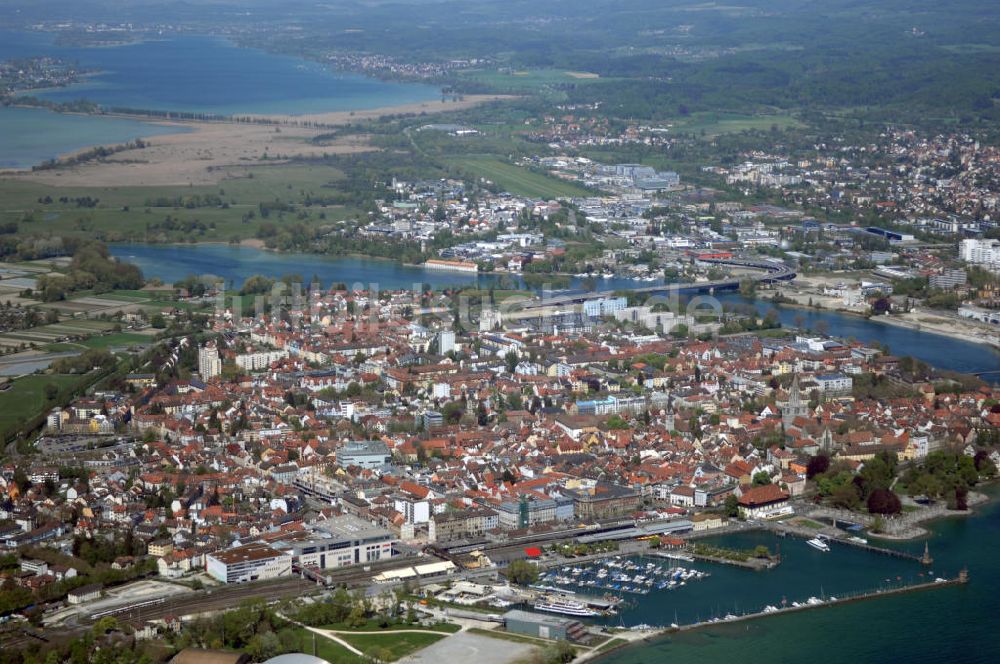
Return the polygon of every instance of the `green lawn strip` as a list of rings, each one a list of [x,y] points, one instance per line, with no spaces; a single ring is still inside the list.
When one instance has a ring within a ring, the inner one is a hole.
[[[379,655],[379,659],[393,661],[424,648],[448,636],[444,633],[437,633],[429,631],[424,633],[405,632],[386,630],[377,634],[338,634],[337,636],[353,646],[371,656]]]
[[[89,348],[94,348],[105,349],[114,346],[126,346],[136,344],[149,344],[155,340],[150,336],[124,332],[92,337],[80,342],[80,344]]]
[[[360,626],[351,626],[346,623],[334,623],[322,626],[321,629],[341,632],[363,632],[376,631],[389,633],[389,632],[401,630],[421,630],[431,632],[454,633],[462,629],[459,625],[443,622],[425,626],[419,623],[413,624],[399,623],[393,624],[383,628],[376,619],[370,619]]]
[[[326,637],[303,628],[294,629],[299,645],[300,652],[316,656],[333,664],[359,664],[366,663],[368,661],[356,655],[338,643]]]
[[[41,347],[39,350],[46,352],[60,352],[83,351],[82,344],[72,343],[54,343]]]
[[[512,193],[532,197],[550,198],[563,197],[584,197],[593,195],[593,193],[575,184],[489,157],[465,156],[449,160],[456,166],[476,176],[486,178]]]
[[[596,648],[596,652],[604,652],[627,645],[628,641],[618,638],[611,638]]]

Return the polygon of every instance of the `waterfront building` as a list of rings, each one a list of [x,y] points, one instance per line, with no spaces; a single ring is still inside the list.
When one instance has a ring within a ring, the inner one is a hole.
[[[745,519],[769,519],[792,514],[793,510],[789,503],[789,494],[773,483],[762,486],[753,487],[743,491],[738,500],[740,516]]]
[[[558,640],[567,640],[582,635],[583,629],[579,622],[571,619],[518,610],[511,610],[503,615],[505,629],[509,632],[539,638]]]

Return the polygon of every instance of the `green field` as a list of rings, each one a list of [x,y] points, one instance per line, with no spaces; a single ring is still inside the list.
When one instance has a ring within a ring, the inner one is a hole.
[[[503,72],[495,70],[472,70],[462,73],[463,78],[488,86],[496,92],[513,93],[524,93],[541,92],[547,89],[556,89],[560,86],[588,84],[609,79],[598,78],[585,72],[574,72],[565,70],[549,69],[533,69],[509,72]]]
[[[428,646],[446,637],[445,634],[428,632],[424,633],[393,633],[390,629],[385,632],[377,634],[338,634],[338,637],[365,653],[383,661],[394,661]]]
[[[19,222],[19,234],[41,234],[50,233],[102,239],[106,241],[228,241],[254,237],[262,223],[291,222],[318,225],[351,216],[351,211],[341,206],[301,206],[306,198],[328,196],[336,192],[336,183],[343,178],[342,172],[330,166],[316,165],[273,165],[255,169],[253,178],[227,180],[212,186],[60,187],[0,178],[0,222]],[[211,206],[194,207],[156,206],[159,198],[188,200],[195,196],[217,196],[229,207]],[[259,213],[259,204],[273,204],[276,200],[297,205],[297,211],[284,213],[272,212],[266,220]],[[86,198],[99,199],[95,207],[79,206],[76,199]],[[181,226],[198,222],[205,228],[186,229]],[[244,216],[252,212],[255,216],[244,223]]]
[[[76,386],[87,378],[77,375],[31,375],[16,379],[11,388],[0,393],[0,440],[4,440],[25,421],[41,413],[47,406],[44,388],[50,383],[62,390]]]
[[[154,336],[134,333],[122,332],[99,336],[91,337],[80,342],[80,345],[90,348],[105,349],[115,346],[126,346],[136,344],[149,344],[153,342]]]
[[[746,130],[768,130],[774,127],[781,129],[805,126],[792,116],[786,114],[766,115],[748,115],[717,113],[696,113],[689,117],[677,120],[673,125],[673,132],[678,133],[687,132],[712,137],[727,133],[736,133]]]
[[[490,180],[511,193],[534,198],[584,197],[593,195],[593,193],[575,184],[564,181],[489,157],[470,156],[448,159],[450,164],[472,175]]]

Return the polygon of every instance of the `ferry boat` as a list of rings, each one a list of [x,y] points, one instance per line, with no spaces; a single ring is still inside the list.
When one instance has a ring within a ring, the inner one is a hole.
[[[533,608],[538,611],[542,611],[577,617],[597,617],[602,614],[598,611],[594,610],[579,602],[553,599],[537,600],[533,605]]]
[[[809,540],[805,543],[818,550],[825,552],[829,552],[830,550],[829,545],[823,540],[817,537]]]

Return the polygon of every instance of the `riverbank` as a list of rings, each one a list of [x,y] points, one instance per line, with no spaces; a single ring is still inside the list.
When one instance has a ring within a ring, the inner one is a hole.
[[[789,308],[816,311],[827,311],[903,328],[945,336],[963,341],[985,345],[1000,350],[1000,338],[993,327],[959,319],[955,316],[945,316],[935,311],[918,309],[908,312],[876,316],[872,315],[865,309],[842,306],[842,298],[824,295],[820,292],[809,290],[814,285],[808,282],[809,276],[783,285],[782,289],[775,292],[785,299],[773,304]]]

